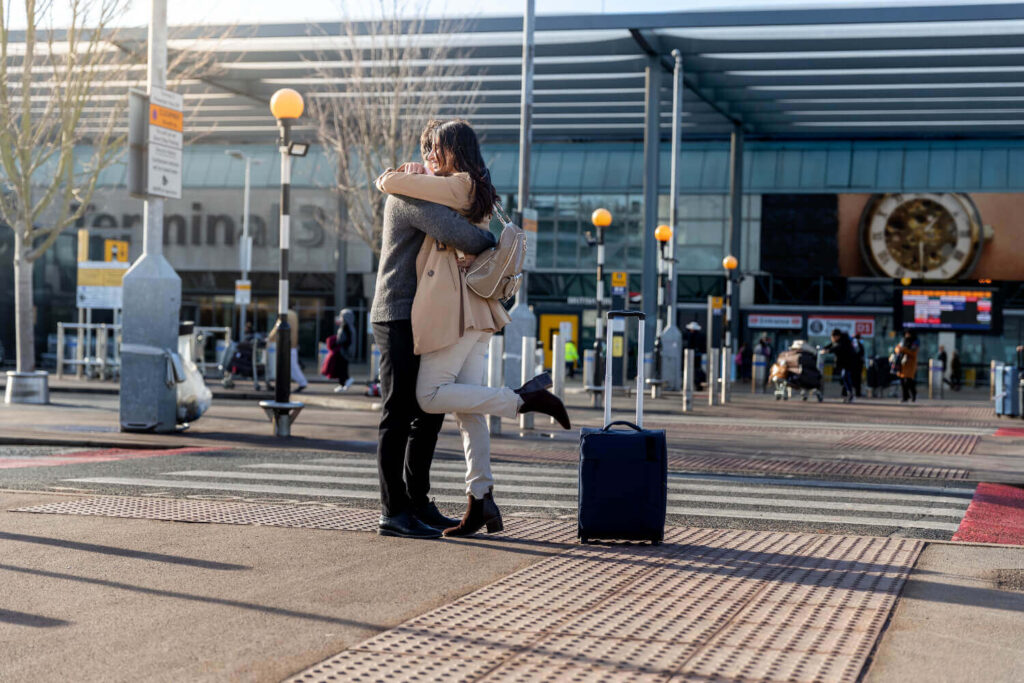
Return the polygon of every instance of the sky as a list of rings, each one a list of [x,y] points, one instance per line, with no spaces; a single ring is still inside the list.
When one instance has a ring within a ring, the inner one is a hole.
[[[609,13],[673,11],[746,8],[845,7],[991,3],[1011,3],[1015,0],[801,0],[535,0],[537,14]],[[168,20],[171,25],[193,24],[276,23],[337,20],[341,16],[339,0],[301,0],[289,3],[275,0],[168,0]],[[515,14],[522,11],[523,0],[397,0],[399,4],[415,7],[427,4],[427,15],[454,18],[472,18],[482,16]],[[141,26],[148,23],[150,3],[146,0],[129,0],[130,5],[118,24],[125,26]],[[11,29],[24,29],[24,0],[7,0],[10,4]],[[53,0],[56,26],[66,24],[66,14],[59,11],[69,0]],[[372,4],[364,1],[346,3],[351,5]]]

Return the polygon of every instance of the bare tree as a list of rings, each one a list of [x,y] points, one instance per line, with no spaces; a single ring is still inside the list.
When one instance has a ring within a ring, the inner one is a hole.
[[[26,30],[12,32],[9,2],[0,4],[0,130],[0,219],[14,230],[15,319],[17,372],[31,372],[35,367],[33,264],[50,248],[64,230],[73,225],[87,209],[103,170],[116,162],[124,150],[128,89],[144,85],[145,50],[126,48],[113,24],[128,5],[128,0],[62,0],[60,9],[66,27],[58,29],[51,26],[55,8],[52,1],[24,0]],[[213,68],[212,52],[177,54],[168,65],[175,81],[189,78]]]
[[[343,234],[356,236],[380,255],[384,197],[374,188],[373,181],[381,171],[419,158],[419,136],[428,119],[446,116],[470,117],[475,110],[480,74],[470,75],[466,61],[468,50],[457,46],[458,33],[467,29],[464,22],[425,19],[425,1],[378,0],[369,19],[353,20],[355,4],[342,0],[340,7],[343,16],[341,35],[324,37],[332,46],[318,52],[316,68],[320,81],[316,91],[309,94],[309,115],[315,126],[317,137],[336,165],[335,187],[346,220],[333,223]],[[365,13],[365,4],[357,6]]]

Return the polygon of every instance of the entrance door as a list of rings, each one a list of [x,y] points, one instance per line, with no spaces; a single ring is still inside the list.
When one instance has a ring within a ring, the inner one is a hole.
[[[551,368],[553,348],[553,337],[559,330],[560,323],[569,322],[572,326],[571,340],[579,347],[578,338],[578,332],[579,318],[578,314],[545,314],[541,313],[539,324],[539,334],[543,344],[544,356],[544,364],[545,368]]]

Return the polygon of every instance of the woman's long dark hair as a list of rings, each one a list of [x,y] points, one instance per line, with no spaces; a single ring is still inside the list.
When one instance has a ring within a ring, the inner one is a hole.
[[[435,128],[433,135],[433,150],[458,171],[468,173],[473,184],[471,205],[467,217],[471,222],[478,223],[493,212],[493,206],[499,197],[491,181],[490,174],[483,160],[477,136],[467,121],[457,119],[442,123]]]

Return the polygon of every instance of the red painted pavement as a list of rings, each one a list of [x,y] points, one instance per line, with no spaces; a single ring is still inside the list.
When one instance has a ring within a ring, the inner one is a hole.
[[[44,456],[21,458],[5,460],[0,458],[0,469],[15,468],[57,466],[61,465],[104,462],[141,458],[198,453],[223,450],[219,448],[205,447],[193,447],[191,448],[163,449],[109,449],[61,454],[50,456]]]
[[[1024,438],[1024,428],[1008,428],[1004,427],[997,430],[994,435],[998,437],[1017,437]]]
[[[1003,484],[981,483],[976,489],[971,503],[952,540],[958,541],[1024,545],[1024,488]]]

